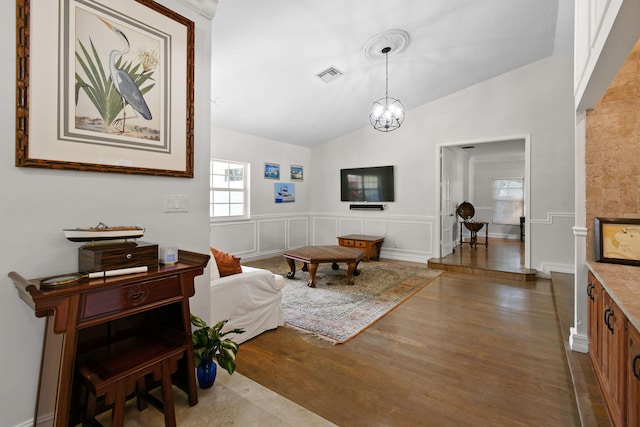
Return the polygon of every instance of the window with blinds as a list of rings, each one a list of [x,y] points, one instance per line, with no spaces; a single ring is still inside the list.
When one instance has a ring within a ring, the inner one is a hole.
[[[492,178],[492,185],[493,215],[492,222],[496,224],[515,225],[520,225],[520,216],[524,216],[524,178]]]

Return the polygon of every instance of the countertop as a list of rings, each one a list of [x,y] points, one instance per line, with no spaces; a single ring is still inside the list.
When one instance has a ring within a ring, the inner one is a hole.
[[[591,261],[587,261],[587,266],[602,285],[614,301],[620,308],[634,327],[640,332],[640,267]]]

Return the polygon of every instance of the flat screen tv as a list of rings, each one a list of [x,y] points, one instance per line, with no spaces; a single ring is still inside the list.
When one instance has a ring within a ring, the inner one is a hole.
[[[367,167],[361,168],[341,169],[340,173],[341,191],[341,201],[356,202],[393,202],[395,198],[394,191],[394,166],[380,166],[378,167]]]

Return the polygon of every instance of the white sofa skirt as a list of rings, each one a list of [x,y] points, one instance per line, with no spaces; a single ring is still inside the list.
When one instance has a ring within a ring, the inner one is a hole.
[[[210,280],[211,316],[209,325],[214,325],[221,320],[230,319],[222,331],[238,328],[242,328],[246,331],[241,334],[230,334],[229,337],[239,344],[248,340],[267,330],[276,328],[284,324],[281,302],[281,290],[286,282],[282,276],[274,274],[268,270],[242,266],[243,273]]]

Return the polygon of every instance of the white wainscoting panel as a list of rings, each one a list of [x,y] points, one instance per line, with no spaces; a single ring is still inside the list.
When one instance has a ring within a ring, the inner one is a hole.
[[[249,220],[233,222],[213,222],[210,227],[211,239],[211,245],[237,256],[242,256],[243,260],[257,259],[280,254],[285,250],[291,248],[309,245],[309,216],[296,214],[294,215],[266,215],[254,216]]]
[[[304,217],[292,218],[287,219],[287,249],[295,248],[309,245],[308,244],[309,229],[308,226],[308,217]]]
[[[338,218],[338,232],[337,236],[341,236],[353,234],[365,234],[364,222],[364,218]]]
[[[530,268],[536,268],[538,277],[549,278],[552,271],[564,273],[575,274],[575,248],[573,232],[573,227],[575,223],[575,214],[564,212],[546,212],[546,218],[532,218],[529,223],[529,229],[532,259],[537,261],[533,262]],[[555,245],[542,245],[538,242],[555,242]]]
[[[256,221],[223,222],[214,222],[210,224],[210,242],[211,246],[223,251],[235,254],[254,253],[257,249],[257,240],[256,235],[257,225]]]
[[[425,262],[430,258],[434,256],[432,243],[434,238],[433,234],[434,224],[436,219],[431,217],[409,218],[397,217],[386,221],[376,220],[368,220],[366,223],[367,234],[384,236],[385,240],[383,244],[381,256],[386,258],[418,262]]]
[[[312,216],[312,234],[311,239],[312,245],[333,245],[337,244],[339,218],[326,216],[320,217]]]
[[[434,255],[434,246],[437,238],[435,226],[437,218],[430,216],[410,216],[369,213],[354,215],[339,213],[312,213],[308,215],[270,215],[254,216],[250,221],[226,222],[216,222],[211,224],[211,245],[247,260],[277,255],[288,249],[309,245],[337,245],[337,236],[348,234],[365,234],[385,237],[380,256],[386,258],[417,262],[425,262]],[[533,257],[536,263],[529,262],[530,268],[535,268],[542,277],[547,277],[550,271],[567,272],[574,272],[573,257],[574,251],[572,235],[568,239],[560,238],[565,232],[571,234],[574,218],[573,213],[549,213],[546,218],[532,219],[528,225],[531,229],[529,261]],[[558,240],[558,244],[553,247],[540,247],[535,243],[546,239]],[[507,234],[499,237],[515,237]],[[536,237],[542,237],[539,241]]]
[[[387,258],[418,262],[425,262],[434,255],[432,246],[435,217],[409,216],[393,216],[386,214],[381,218],[379,213],[368,213],[355,217],[351,215],[323,213],[321,214],[312,214],[312,221],[313,225],[311,240],[314,245],[333,245],[337,243],[336,237],[340,235],[355,234],[365,234],[385,237],[380,256]]]
[[[437,217],[417,216],[393,216],[386,214],[382,216],[369,213],[356,216],[345,214],[320,213],[307,215],[273,215],[253,216],[250,221],[226,222],[216,222],[211,224],[211,245],[247,260],[262,258],[279,254],[287,249],[309,245],[337,245],[337,236],[348,234],[364,234],[381,236],[385,238],[380,256],[387,258],[418,262],[425,262],[433,256],[434,225]]]
[[[260,254],[279,252],[286,249],[287,235],[287,222],[286,218],[260,220],[258,223],[258,250]]]

